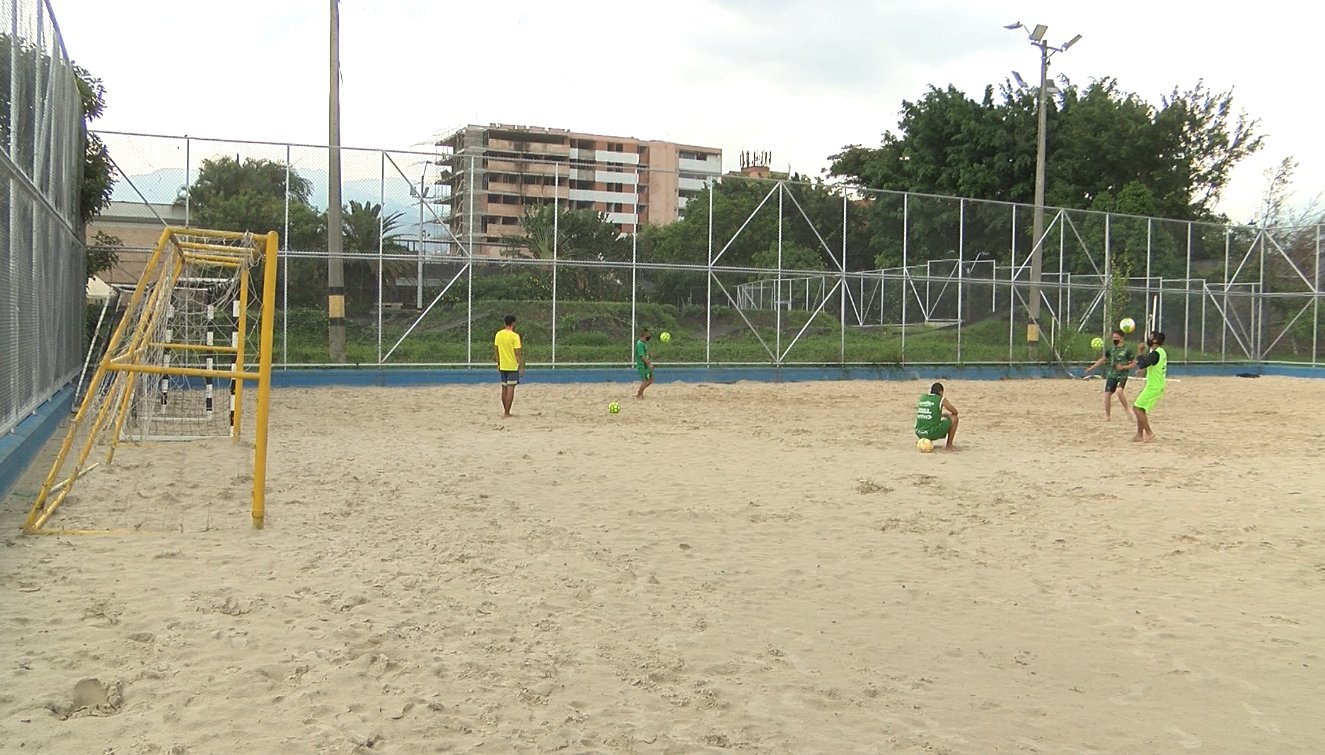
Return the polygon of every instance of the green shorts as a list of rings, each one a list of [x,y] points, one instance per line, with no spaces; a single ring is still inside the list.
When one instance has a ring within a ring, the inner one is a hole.
[[[927,432],[917,429],[916,434],[918,438],[925,438],[934,441],[946,438],[951,427],[951,417],[944,417],[935,427],[931,428]]]
[[[1147,412],[1151,410],[1162,396],[1164,392],[1162,388],[1152,390],[1148,385],[1137,397],[1133,403],[1133,406]]]
[[[644,364],[637,364],[636,366],[637,372],[641,381],[646,381],[652,379],[653,375],[651,368]]]

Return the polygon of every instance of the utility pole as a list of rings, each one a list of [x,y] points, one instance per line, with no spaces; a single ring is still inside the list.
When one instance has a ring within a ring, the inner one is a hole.
[[[1037,94],[1037,115],[1038,119],[1032,239],[1030,266],[1030,281],[1027,306],[1028,312],[1027,341],[1030,346],[1038,346],[1039,339],[1040,289],[1042,274],[1045,192],[1046,174],[1047,106],[1049,60],[1055,53],[1064,52],[1081,39],[1079,34],[1060,47],[1050,45],[1044,38],[1048,26],[1039,23],[1027,33],[1030,43],[1040,50],[1040,82]],[[1020,21],[1004,27],[1010,30],[1026,28]]]
[[[339,23],[338,0],[330,0],[330,77],[329,122],[328,260],[328,288],[329,360],[334,363],[344,363],[346,359],[345,328],[345,296],[343,254],[343,230],[341,201],[340,107]]]

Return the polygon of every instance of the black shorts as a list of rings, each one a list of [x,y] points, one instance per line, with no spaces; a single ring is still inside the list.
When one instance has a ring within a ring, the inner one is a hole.
[[[503,386],[515,386],[519,384],[520,374],[518,370],[514,371],[509,371],[499,370],[500,381]]]
[[[1107,378],[1104,391],[1111,394],[1117,390],[1125,388],[1128,378],[1126,375],[1118,378]]]

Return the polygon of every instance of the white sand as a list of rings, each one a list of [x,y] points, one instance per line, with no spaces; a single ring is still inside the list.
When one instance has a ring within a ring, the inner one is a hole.
[[[909,426],[920,383],[657,385],[638,403],[628,385],[520,386],[513,420],[501,421],[497,387],[283,390],[275,394],[267,530],[249,530],[245,471],[225,442],[123,450],[113,467],[92,472],[51,524],[177,530],[118,537],[26,537],[15,534],[31,499],[8,500],[0,549],[0,747],[9,752],[95,753],[604,752],[1145,752],[1316,753],[1325,751],[1325,466],[1319,454],[1325,382],[1189,378],[1173,384],[1153,416],[1158,442],[1138,447],[1125,416],[1102,422],[1099,381],[951,382],[949,396],[962,411],[961,454],[917,454]],[[107,693],[68,718],[79,680],[95,677]]]

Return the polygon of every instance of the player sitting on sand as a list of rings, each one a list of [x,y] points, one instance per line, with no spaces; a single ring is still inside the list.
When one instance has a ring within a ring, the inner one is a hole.
[[[1113,347],[1105,349],[1101,357],[1085,369],[1083,374],[1088,374],[1093,370],[1107,363],[1104,403],[1106,420],[1111,419],[1111,397],[1116,396],[1125,413],[1131,414],[1131,408],[1124,393],[1135,352],[1124,342],[1124,333],[1120,330],[1114,330],[1112,334]]]
[[[936,381],[932,386],[929,393],[921,396],[917,404],[916,415],[915,433],[918,438],[924,438],[934,441],[946,438],[945,450],[955,451],[954,441],[958,426],[958,411],[954,405],[944,397],[944,385]]]

